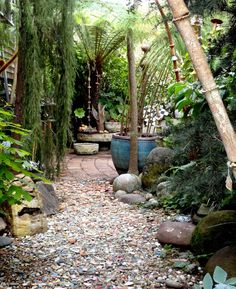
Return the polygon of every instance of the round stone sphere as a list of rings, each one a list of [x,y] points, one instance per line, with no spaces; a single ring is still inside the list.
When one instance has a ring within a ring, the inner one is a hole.
[[[141,189],[141,181],[139,177],[133,174],[132,174],[126,173],[128,174],[123,174],[119,175],[114,181],[113,184],[113,191],[116,192],[116,191],[121,190],[125,191],[128,193],[132,193],[133,191]]]

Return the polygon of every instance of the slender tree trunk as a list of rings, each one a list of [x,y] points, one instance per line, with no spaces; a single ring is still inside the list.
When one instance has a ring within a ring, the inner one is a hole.
[[[134,55],[133,38],[133,33],[132,29],[129,29],[127,35],[127,55],[128,59],[129,75],[129,90],[130,98],[131,116],[131,120],[130,141],[130,156],[129,169],[129,173],[138,174],[138,145],[137,141],[138,133],[138,116],[137,95],[137,89],[135,73],[135,59]]]
[[[15,106],[14,110],[15,116],[15,122],[21,124],[23,124],[23,106],[24,88],[24,79],[25,81],[24,68],[25,64],[24,63],[24,51],[22,43],[23,40],[21,38],[23,38],[25,34],[23,31],[23,28],[22,23],[19,29],[20,29],[21,37],[19,41],[18,46],[19,46],[18,57],[17,74],[16,93]]]
[[[183,0],[167,0],[171,9],[174,18],[173,20],[177,27],[183,39],[188,51],[195,69],[198,77],[204,89],[206,98],[208,103],[214,119],[218,130],[225,148],[229,162],[229,165],[232,169],[235,178],[236,180],[236,135],[228,116],[222,100],[211,71],[207,62],[207,60],[203,50],[199,42],[189,20],[189,12]]]
[[[165,26],[165,27],[169,42],[170,50],[172,58],[174,71],[177,83],[178,81],[179,83],[181,79],[180,74],[180,69],[178,68],[177,57],[175,51],[175,47],[173,39],[169,25],[168,21],[167,20],[166,16],[163,10],[161,4],[160,6],[159,0],[155,0],[160,13],[163,19]]]

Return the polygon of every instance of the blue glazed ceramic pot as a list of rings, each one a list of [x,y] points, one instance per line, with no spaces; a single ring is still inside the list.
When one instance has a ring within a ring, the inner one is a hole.
[[[128,171],[130,155],[130,137],[128,136],[122,136],[118,134],[113,134],[111,144],[111,150],[112,158],[114,165],[116,169],[119,174],[124,173]],[[142,137],[138,137],[138,168],[139,172],[142,172],[142,170],[145,164],[146,159],[151,150],[157,146],[156,139],[157,141],[157,136],[144,136]]]

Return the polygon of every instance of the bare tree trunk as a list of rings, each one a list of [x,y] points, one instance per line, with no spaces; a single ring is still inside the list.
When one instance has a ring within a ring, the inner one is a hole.
[[[19,44],[18,62],[17,69],[17,78],[16,89],[15,107],[14,111],[15,115],[15,122],[21,124],[23,124],[23,104],[24,86],[24,75],[23,71],[24,63],[24,57],[22,51],[22,49]]]
[[[137,89],[135,73],[135,59],[134,55],[133,38],[133,33],[132,29],[128,29],[127,38],[127,55],[128,59],[129,75],[129,88],[130,98],[131,116],[131,120],[130,141],[130,156],[129,169],[129,173],[138,174],[138,145],[137,141],[138,133],[138,116],[137,95]]]
[[[160,4],[159,0],[155,0],[158,7],[160,13],[163,19],[169,42],[170,50],[172,58],[174,71],[177,83],[178,81],[179,83],[181,79],[180,74],[180,69],[178,68],[177,57],[175,51],[175,47],[173,39],[169,25],[168,20],[167,22],[166,16],[163,10],[161,5]]]
[[[183,0],[167,0],[172,11],[173,17],[174,17],[173,21],[176,25],[183,39],[190,56],[198,77],[204,89],[206,98],[214,119],[226,151],[229,162],[228,166],[229,165],[232,169],[235,178],[236,180],[236,135],[228,116],[222,100],[211,71],[207,62],[206,57],[202,48],[196,37],[195,33],[188,18],[189,18],[189,12]]]

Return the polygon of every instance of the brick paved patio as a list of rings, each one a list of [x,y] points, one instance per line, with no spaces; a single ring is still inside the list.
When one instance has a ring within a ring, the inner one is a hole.
[[[65,172],[67,176],[75,177],[82,180],[95,179],[105,179],[110,181],[118,175],[114,167],[111,156],[110,151],[101,151],[95,155],[77,155],[72,152],[69,153],[66,158],[66,168]]]

